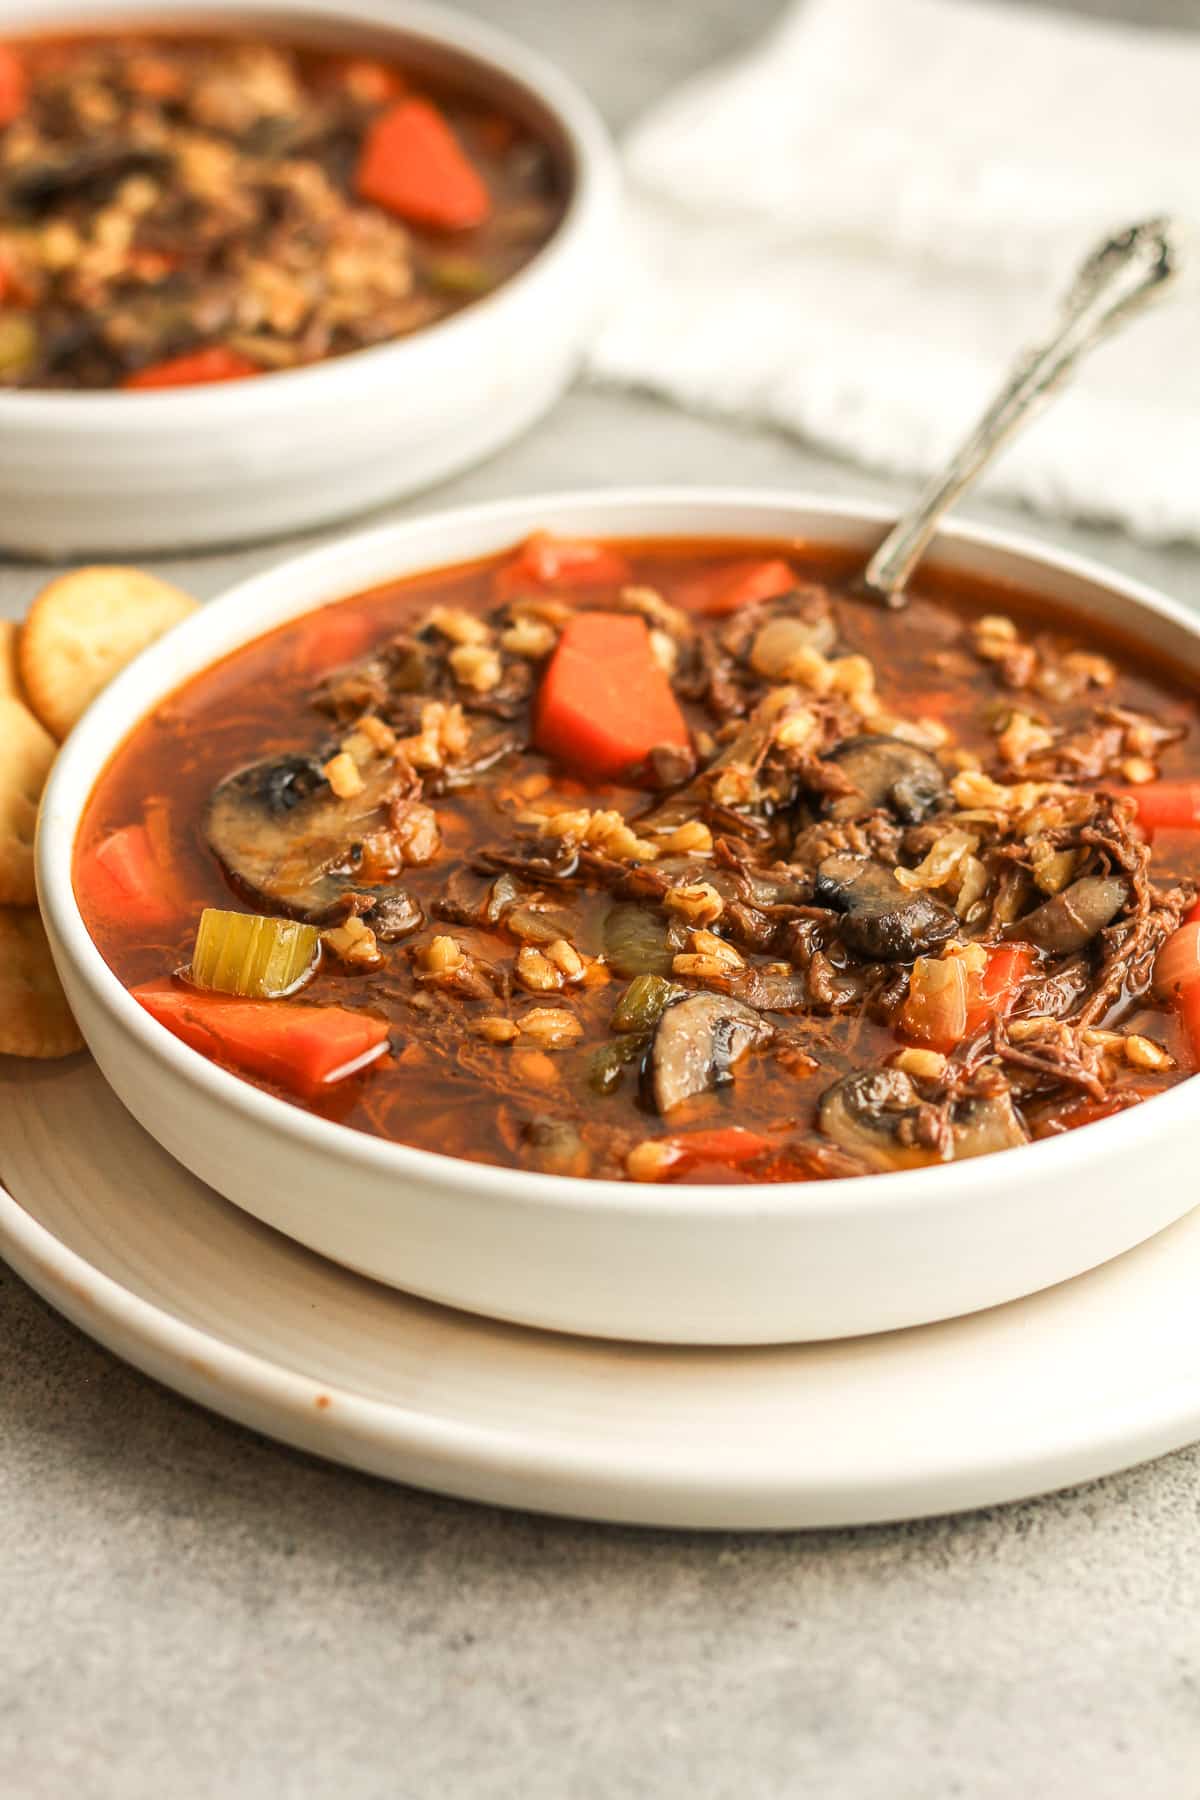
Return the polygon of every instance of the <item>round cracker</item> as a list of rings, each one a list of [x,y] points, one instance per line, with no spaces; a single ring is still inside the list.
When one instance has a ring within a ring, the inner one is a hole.
[[[28,702],[44,725],[61,741],[97,694],[135,655],[196,609],[197,602],[178,588],[144,571],[118,566],[90,566],[55,579],[37,595],[18,639],[18,668]]]
[[[57,976],[43,924],[37,910],[0,908],[0,1053],[42,1059],[61,1058],[83,1048],[83,1041]]]
[[[39,800],[58,747],[50,735],[20,700],[0,695],[0,902],[12,905],[30,905],[35,901],[34,842]]]
[[[0,620],[0,697],[22,698],[17,665],[18,626],[12,620]]]

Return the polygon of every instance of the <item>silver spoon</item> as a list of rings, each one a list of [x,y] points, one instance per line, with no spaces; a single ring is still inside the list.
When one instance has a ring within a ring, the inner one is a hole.
[[[1098,245],[1082,264],[1061,305],[1059,320],[1049,336],[1022,352],[994,400],[942,470],[931,477],[915,501],[891,529],[869,561],[859,583],[860,590],[891,608],[903,606],[905,584],[936,532],[941,517],[1025,422],[1035,415],[1088,351],[1168,289],[1182,269],[1185,232],[1179,222],[1162,216],[1125,228]]]

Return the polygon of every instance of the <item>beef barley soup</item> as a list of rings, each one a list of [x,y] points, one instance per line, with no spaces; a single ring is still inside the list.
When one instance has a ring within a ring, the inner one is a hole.
[[[675,540],[581,543],[538,535],[504,555],[403,580],[308,615],[254,642],[190,681],[136,728],[96,783],[76,844],[75,887],[87,926],[112,969],[162,1025],[216,1061],[297,1104],[385,1139],[479,1161],[581,1177],[758,1182],[857,1175],[969,1158],[1082,1126],[1178,1083],[1200,1063],[1200,757],[1194,696],[1137,648],[1023,594],[927,574],[900,615],[854,597],[846,554],[794,542]]]
[[[288,370],[405,336],[488,294],[527,264],[552,235],[564,212],[567,180],[555,154],[515,113],[464,87],[447,85],[388,61],[236,36],[138,31],[0,42],[0,387],[161,390]]]

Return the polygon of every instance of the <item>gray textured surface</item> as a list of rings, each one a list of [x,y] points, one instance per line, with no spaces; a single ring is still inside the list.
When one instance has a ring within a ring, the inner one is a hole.
[[[1179,1800],[1200,1790],[1200,1567],[1195,1559],[1200,1461],[1195,1451],[1066,1495],[1001,1511],[901,1528],[772,1539],[690,1539],[549,1522],[441,1501],[312,1463],[198,1412],[93,1348],[0,1270],[0,1791],[18,1796],[464,1796],[530,1800],[817,1795],[837,1800],[940,1800],[948,1796]],[[897,491],[781,440],[680,417],[649,402],[578,392],[520,446],[435,495],[438,502],[571,484],[726,479],[880,495]],[[665,84],[749,38],[773,9],[769,0],[568,4],[566,0],[476,0],[477,8],[544,42],[620,124]],[[1200,602],[1200,556],[1142,549],[1111,534],[1039,525],[1041,533]],[[278,554],[274,549],[172,566],[203,596]],[[17,612],[39,584],[34,570],[0,569],[0,611]],[[1195,0],[1157,1],[1155,19],[1200,23]],[[1136,9],[1090,0],[1097,14]]]

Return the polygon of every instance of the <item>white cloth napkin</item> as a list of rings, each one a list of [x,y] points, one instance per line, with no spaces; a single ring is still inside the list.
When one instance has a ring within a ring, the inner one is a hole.
[[[704,76],[660,104],[626,146],[631,206],[615,307],[594,350],[593,372],[605,380],[655,389],[693,407],[769,421],[874,467],[915,474],[930,469],[967,429],[1019,346],[1042,333],[1076,262],[1108,229],[1162,212],[1200,216],[1200,35],[1092,22],[983,0],[806,0],[746,60]],[[1047,512],[1117,521],[1147,540],[1200,537],[1200,279],[1095,352],[1073,383],[996,465],[987,485]]]

